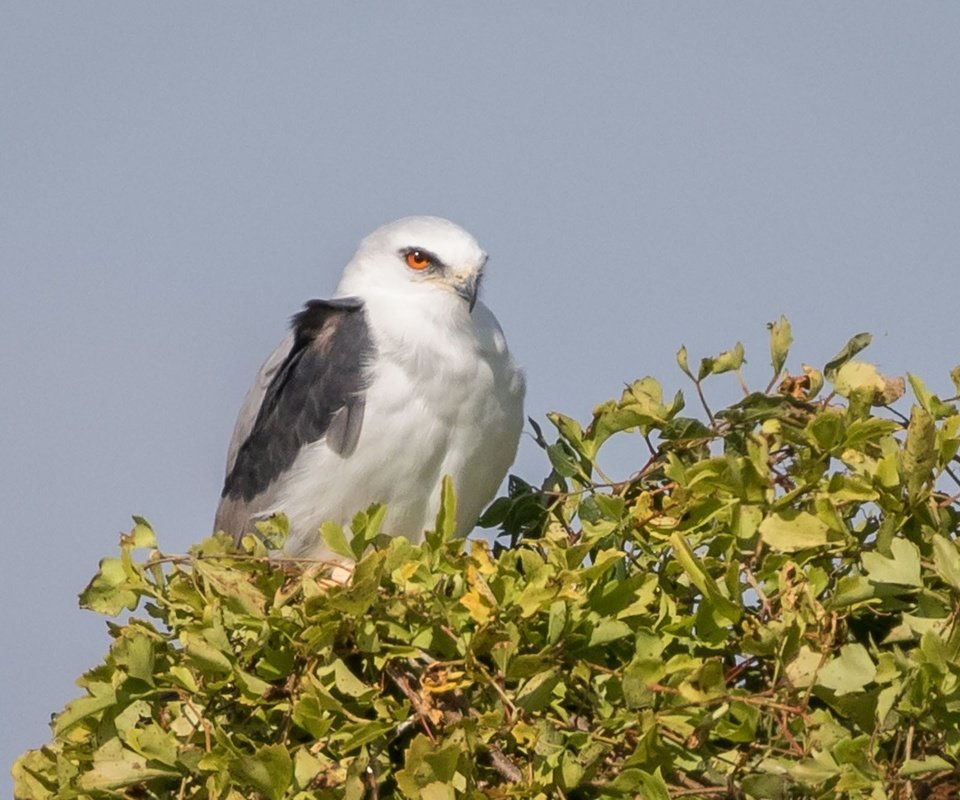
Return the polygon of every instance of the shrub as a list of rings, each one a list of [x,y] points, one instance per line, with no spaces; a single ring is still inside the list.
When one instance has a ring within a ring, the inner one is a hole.
[[[163,555],[148,524],[139,519],[81,596],[82,605],[100,613],[137,612],[123,623],[108,623],[113,641],[105,660],[80,679],[84,693],[55,717],[52,744],[23,755],[13,767],[18,798],[555,798],[944,798],[957,796],[960,747],[960,560],[956,464],[960,438],[956,398],[941,400],[910,375],[914,404],[906,417],[892,407],[906,388],[855,357],[870,337],[857,336],[824,368],[784,374],[791,329],[783,318],[770,326],[773,377],[764,391],[749,391],[728,409],[710,410],[703,385],[714,374],[741,371],[741,345],[691,369],[684,348],[677,357],[703,406],[701,418],[685,415],[682,395],[665,402],[659,383],[645,377],[597,408],[587,426],[560,414],[548,415],[558,435],[552,442],[530,421],[553,469],[539,488],[512,477],[508,494],[488,509],[481,524],[500,529],[497,544],[452,538],[454,499],[447,484],[436,527],[419,546],[378,533],[382,508],[357,515],[351,540],[329,523],[322,532],[335,552],[362,556],[347,583],[330,580],[328,567],[271,560],[263,541],[249,536],[237,550],[223,537],[209,538],[185,556]],[[633,475],[616,481],[602,474],[596,455],[611,437],[630,437],[642,454]],[[284,535],[281,518],[261,531],[268,542]]]

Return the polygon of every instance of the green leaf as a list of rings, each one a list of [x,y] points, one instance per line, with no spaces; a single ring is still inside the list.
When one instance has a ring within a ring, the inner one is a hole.
[[[436,781],[424,786],[420,791],[419,796],[421,800],[455,800],[456,796],[453,787],[447,784]]]
[[[664,406],[661,385],[652,377],[645,377],[630,383],[622,393],[619,403],[611,401],[600,405],[595,408],[587,439],[583,442],[584,452],[592,458],[599,446],[613,434],[636,427],[645,433],[669,420],[684,407],[683,394],[677,393],[669,407]]]
[[[233,569],[223,567],[211,562],[200,561],[196,565],[196,573],[206,581],[208,588],[216,592],[230,608],[238,612],[259,618],[263,617],[266,601],[265,595],[250,582],[249,577]]]
[[[700,566],[695,555],[686,539],[680,533],[673,533],[670,537],[670,543],[674,550],[675,557],[694,584],[706,597],[715,611],[730,622],[738,622],[742,612],[738,606],[721,594],[716,584],[703,570]]]
[[[704,359],[704,363],[709,363],[709,372],[713,374],[720,374],[740,369],[745,360],[744,355],[744,348],[741,342],[737,342],[733,349],[722,352],[712,359]]]
[[[836,355],[823,367],[823,372],[827,379],[833,381],[839,369],[850,360],[858,353],[868,346],[872,340],[872,336],[868,333],[860,333],[850,339],[837,355]]]
[[[907,431],[907,439],[901,455],[901,467],[909,495],[916,496],[924,484],[929,481],[937,460],[936,430],[932,416],[924,409],[915,405],[911,410],[910,420]]]
[[[762,541],[777,552],[792,553],[812,548],[821,547],[828,544],[828,526],[817,517],[807,512],[788,509],[764,518],[758,527]]]
[[[257,532],[266,547],[278,551],[282,550],[289,536],[289,521],[286,515],[282,513],[275,513],[266,518],[256,521],[255,526]]]
[[[383,737],[397,727],[394,723],[373,720],[344,725],[338,730],[336,735],[344,740],[343,751],[352,752],[365,747],[371,743],[379,741],[384,744]]]
[[[355,676],[355,675],[340,659],[333,663],[334,684],[338,692],[353,697],[362,697],[370,692],[370,688]]]
[[[70,701],[61,713],[57,715],[54,721],[54,732],[59,735],[63,734],[79,722],[98,715],[102,711],[114,705],[116,701],[116,695],[112,687],[101,684],[88,687],[96,693]]]
[[[156,724],[150,724],[141,728],[134,728],[124,732],[121,736],[125,744],[148,760],[158,762],[173,768],[178,767],[178,741],[173,732],[164,730]]]
[[[261,746],[251,755],[238,756],[229,765],[230,774],[237,780],[261,793],[272,800],[281,800],[291,783],[293,776],[293,762],[286,746],[277,744]]]
[[[129,675],[148,684],[154,684],[155,655],[154,644],[150,637],[144,633],[134,631],[131,636],[125,637],[125,651],[127,670]]]
[[[140,548],[155,549],[157,545],[155,533],[149,523],[144,518],[134,515],[133,519],[135,526],[132,530],[129,536],[132,545],[136,548]]]
[[[457,527],[457,503],[453,486],[453,481],[450,475],[444,475],[441,490],[441,501],[436,520],[435,529],[435,535],[439,537],[438,542],[447,542],[454,538]]]
[[[939,397],[928,390],[921,378],[914,374],[908,373],[908,378],[912,389],[921,407],[936,419],[940,419],[952,415],[956,413],[956,407],[951,404],[942,402]]]
[[[699,420],[685,417],[674,417],[660,429],[662,438],[673,441],[683,440],[712,439],[714,434],[712,430]]]
[[[873,405],[889,405],[901,397],[905,390],[905,381],[901,378],[891,378],[880,374],[874,365],[852,359],[839,368],[832,379],[837,393],[844,397],[850,398],[857,394],[867,398]]]
[[[840,696],[859,691],[874,679],[876,672],[876,667],[865,647],[860,644],[849,644],[841,647],[840,654],[821,668],[817,677],[817,685],[830,689]]]
[[[562,442],[557,442],[547,447],[547,453],[551,464],[558,474],[563,477],[573,477],[579,474],[580,468],[574,456],[569,452],[568,445]]]
[[[668,787],[661,774],[661,770],[658,766],[653,773],[641,771],[635,771],[639,780],[639,797],[643,800],[670,800],[671,795]]]
[[[877,552],[864,552],[861,557],[862,561],[871,581],[878,583],[884,583],[918,587],[922,586],[920,553],[917,547],[909,540],[898,538],[890,542],[891,558],[887,558]]]
[[[355,556],[341,526],[333,521],[326,521],[321,524],[320,530],[320,534],[327,548],[335,554],[351,560],[355,560]]]
[[[125,609],[132,611],[137,607],[139,600],[138,584],[130,580],[122,560],[117,558],[105,558],[100,561],[98,572],[80,595],[80,606],[110,616],[115,616]]]
[[[786,774],[753,774],[745,776],[740,786],[750,800],[785,800],[789,796],[786,788],[788,784],[792,782]]]
[[[839,414],[825,412],[815,416],[806,427],[806,432],[812,441],[821,451],[829,452],[840,445],[844,437],[845,429],[843,417]]]
[[[316,739],[320,739],[327,734],[336,718],[330,710],[324,707],[317,695],[313,694],[303,694],[294,706],[292,716],[293,722]]]
[[[370,545],[376,539],[386,513],[386,507],[381,504],[372,504],[365,511],[361,511],[354,515],[350,527],[353,535],[349,544],[352,560],[360,560]]]
[[[553,669],[540,672],[529,679],[517,693],[515,700],[516,705],[528,713],[540,711],[548,705],[551,699],[554,689],[560,681],[560,675],[559,670]]]
[[[693,380],[695,379],[689,368],[687,350],[685,346],[681,346],[676,355],[677,363],[683,373]]]
[[[633,632],[629,625],[619,620],[604,620],[598,625],[594,627],[590,638],[589,645],[594,646],[602,644],[630,635]]]
[[[899,775],[906,778],[931,772],[935,772],[948,770],[952,771],[955,770],[955,766],[942,757],[936,755],[932,755],[921,759],[908,759],[904,761],[899,771]]]
[[[768,323],[768,329],[770,333],[770,345],[771,363],[775,375],[779,375],[783,368],[791,345],[793,341],[791,326],[782,314],[776,322]]]
[[[547,642],[554,645],[562,635],[567,621],[566,605],[562,600],[551,603],[549,610]]]
[[[185,630],[180,635],[180,640],[193,665],[200,669],[220,673],[228,673],[232,671],[233,664],[226,654],[199,635]]]
[[[151,779],[162,778],[174,778],[180,776],[177,771],[166,769],[150,767],[144,757],[123,747],[118,739],[110,739],[94,753],[92,767],[84,772],[77,781],[77,787],[84,793],[115,790]]]
[[[579,423],[574,419],[558,412],[552,411],[547,414],[547,418],[554,424],[561,436],[571,444],[576,450],[582,446],[583,432]]]
[[[934,535],[933,540],[933,560],[936,571],[946,582],[960,593],[960,554],[956,542],[952,541],[941,535]]]
[[[822,655],[813,651],[808,646],[802,646],[795,657],[786,667],[785,673],[792,685],[798,688],[806,688],[813,684],[817,673],[823,661]]]

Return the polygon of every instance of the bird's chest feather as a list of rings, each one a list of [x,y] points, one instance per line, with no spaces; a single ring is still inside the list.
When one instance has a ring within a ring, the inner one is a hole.
[[[471,528],[483,505],[491,498],[514,455],[522,417],[523,378],[506,349],[501,331],[490,313],[478,303],[479,316],[466,325],[420,318],[421,325],[389,325],[371,308],[370,319],[375,351],[365,367],[363,421],[354,452],[347,456],[336,455],[321,440],[305,449],[296,463],[295,478],[287,486],[277,506],[293,509],[293,515],[307,521],[300,527],[309,533],[326,518],[347,523],[354,512],[374,502],[387,504],[386,530],[416,537],[434,520],[439,499],[439,484],[444,475],[452,475],[458,499],[458,530],[464,534]]]
[[[478,307],[476,316],[447,314],[431,315],[432,309],[416,308],[382,310],[371,304],[371,326],[378,354],[371,365],[366,399],[369,423],[376,424],[375,417],[380,414],[435,446],[441,446],[456,431],[484,426],[498,413],[495,391],[499,373],[507,366],[509,358],[498,327],[486,308]]]
[[[467,445],[498,413],[493,399],[494,377],[492,366],[482,353],[471,347],[451,347],[443,342],[405,347],[382,353],[370,377],[366,400],[365,430],[387,432],[398,446],[423,451],[440,451],[456,444]]]

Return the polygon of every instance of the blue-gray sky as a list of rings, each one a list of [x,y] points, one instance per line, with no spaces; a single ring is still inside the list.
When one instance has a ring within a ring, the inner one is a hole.
[[[852,334],[865,329],[877,335],[868,355],[888,373],[919,372],[936,392],[951,393],[947,372],[960,360],[956,329],[960,252],[960,6],[954,3],[442,3],[52,2],[7,0],[0,9],[0,460],[6,555],[0,589],[4,644],[0,667],[0,793],[10,794],[6,767],[18,752],[48,740],[47,716],[76,694],[72,679],[99,660],[107,647],[104,621],[77,608],[76,596],[136,513],[151,519],[166,550],[181,551],[208,532],[220,487],[225,449],[241,394],[303,300],[329,294],[359,238],[382,222],[415,212],[445,215],[471,230],[491,254],[484,293],[528,373],[528,413],[538,418],[553,407],[582,417],[631,379],[652,373],[671,391],[683,386],[673,355],[686,342],[693,359],[744,341],[753,384],[767,383],[766,324],[783,312],[792,320],[796,342],[789,366],[826,361]],[[540,453],[525,439],[515,471],[533,481],[547,471]],[[615,452],[609,471],[627,471],[633,453]]]

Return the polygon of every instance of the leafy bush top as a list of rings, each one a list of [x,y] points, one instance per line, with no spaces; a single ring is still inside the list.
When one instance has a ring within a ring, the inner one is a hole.
[[[495,501],[481,523],[501,529],[499,544],[452,539],[454,500],[447,484],[436,528],[421,546],[379,534],[380,508],[357,516],[350,541],[335,525],[323,527],[327,543],[338,552],[362,556],[347,583],[330,580],[328,567],[271,560],[262,542],[249,536],[238,552],[224,537],[207,539],[186,556],[164,556],[142,519],[121,541],[119,558],[107,558],[81,598],[84,606],[109,615],[138,610],[126,623],[108,623],[114,641],[104,661],[80,679],[84,694],[55,717],[52,744],[23,755],[14,766],[17,798],[489,798],[746,797],[891,798],[956,796],[960,737],[960,558],[956,464],[960,438],[956,398],[941,400],[910,376],[915,402],[907,417],[890,407],[906,388],[855,357],[870,337],[857,336],[823,369],[784,374],[791,330],[783,318],[770,326],[773,376],[768,387],[720,411],[709,409],[702,386],[710,375],[741,371],[741,345],[691,369],[683,348],[677,358],[703,404],[702,418],[684,416],[682,395],[665,402],[658,382],[645,377],[597,408],[587,426],[560,414],[548,415],[559,436],[549,443],[531,420],[553,469],[540,488],[513,477],[508,496]],[[615,481],[600,471],[597,452],[612,437],[631,437],[640,453],[635,474]],[[282,519],[263,530],[265,538],[283,536]]]

